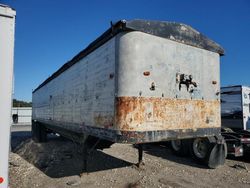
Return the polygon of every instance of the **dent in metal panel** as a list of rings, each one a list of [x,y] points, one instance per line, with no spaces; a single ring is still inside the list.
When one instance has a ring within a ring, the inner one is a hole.
[[[220,127],[220,105],[219,101],[192,100],[184,99],[173,99],[159,98],[131,97],[116,97],[116,123],[120,130],[133,131],[131,130],[142,131],[161,130],[184,129],[211,128]]]

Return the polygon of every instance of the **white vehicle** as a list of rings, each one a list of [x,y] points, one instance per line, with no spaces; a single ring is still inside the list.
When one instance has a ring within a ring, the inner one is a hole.
[[[221,107],[222,129],[222,134],[226,141],[228,150],[228,154],[231,154],[235,156],[241,156],[245,153],[250,151],[250,87],[239,85],[234,86],[221,87]]]
[[[14,36],[15,20],[15,16],[16,12],[8,6],[0,4],[0,105],[0,112],[1,116],[0,121],[0,149],[1,147],[0,156],[0,187],[8,187],[8,165],[10,137],[10,128],[12,120],[11,116],[12,96],[13,71],[14,44]]]
[[[222,126],[236,130],[246,130],[250,131],[250,87],[244,86],[230,86],[226,87],[222,87],[221,90],[221,108]]]

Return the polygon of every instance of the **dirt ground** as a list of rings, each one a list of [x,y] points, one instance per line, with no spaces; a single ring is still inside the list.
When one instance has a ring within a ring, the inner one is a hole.
[[[250,187],[250,161],[249,157],[227,159],[225,165],[215,169],[207,169],[206,167],[196,164],[192,159],[179,157],[172,154],[170,149],[164,145],[149,144],[145,146],[144,157],[145,165],[139,170],[133,163],[137,163],[138,155],[137,150],[132,145],[118,144],[114,144],[110,149],[98,150],[93,151],[88,162],[88,172],[84,172],[81,178],[79,175],[82,171],[83,159],[80,147],[76,144],[60,137],[50,136],[47,143],[35,143],[31,140],[30,127],[24,127],[12,128],[12,151],[10,154],[9,166],[10,182],[10,188],[31,188],[35,187],[50,188],[87,187],[86,188],[98,187],[129,188],[150,187],[155,187],[159,188],[164,187],[237,187]]]

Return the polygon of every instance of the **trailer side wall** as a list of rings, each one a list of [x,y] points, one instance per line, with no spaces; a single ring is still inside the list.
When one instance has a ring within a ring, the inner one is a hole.
[[[57,125],[60,127],[79,132],[81,132],[82,126],[92,126],[106,128],[113,128],[114,107],[115,77],[115,38],[113,38],[107,42],[93,52],[85,57],[54,79],[33,93],[33,110],[32,119],[41,122],[53,125]]]
[[[1,147],[0,156],[0,187],[8,187],[8,164],[10,144],[10,136],[11,116],[12,96],[13,92],[12,88],[13,80],[13,72],[14,50],[14,40],[15,22],[15,18],[16,12],[8,6],[2,5],[0,3],[0,30],[1,28],[0,37],[0,105],[0,112],[1,116],[0,121],[0,149]]]

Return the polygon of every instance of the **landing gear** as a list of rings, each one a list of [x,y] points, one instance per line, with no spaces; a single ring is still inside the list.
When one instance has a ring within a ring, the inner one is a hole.
[[[142,165],[144,165],[143,158],[143,145],[142,144],[138,144],[138,161],[137,165],[139,169]]]
[[[80,173],[80,177],[82,176],[85,171],[88,175],[88,160],[89,156],[94,150],[99,143],[101,139],[97,138],[95,140],[91,140],[91,141],[90,143],[88,139],[89,137],[90,136],[86,135],[82,144],[83,154],[83,165],[82,170],[83,168],[81,175]],[[91,144],[91,149],[89,145]]]
[[[41,142],[46,142],[47,140],[47,131],[46,127],[42,124],[38,122],[32,121],[32,139],[36,142],[40,143]]]
[[[88,161],[89,153],[87,144],[85,144],[87,143],[83,144],[83,159],[82,174],[81,172],[80,177],[84,174],[85,171],[88,175]]]
[[[93,152],[95,149],[99,149],[101,150],[105,148],[109,148],[113,143],[113,142],[106,140],[100,139],[100,138],[89,135],[83,135],[85,136],[78,140],[80,140],[80,144],[82,149],[83,157],[83,162],[82,171],[80,175],[80,177],[85,173],[87,173],[88,175],[89,170],[88,165],[88,161],[89,157]]]

